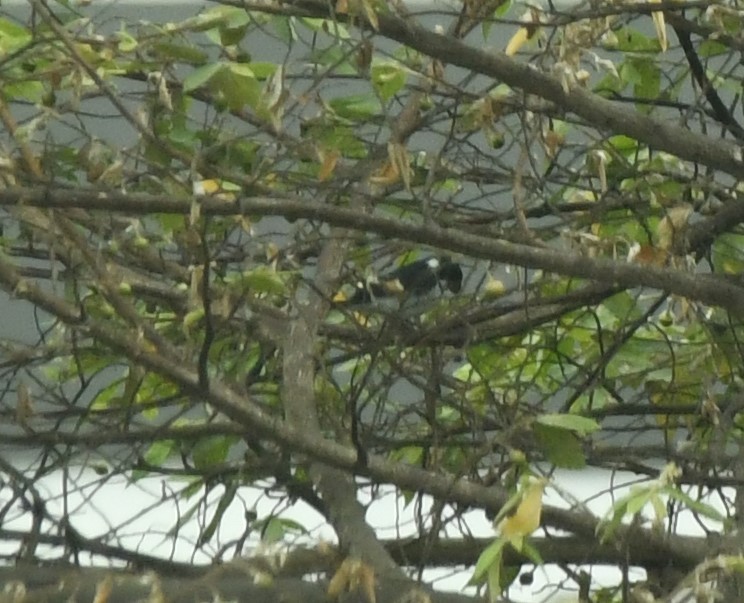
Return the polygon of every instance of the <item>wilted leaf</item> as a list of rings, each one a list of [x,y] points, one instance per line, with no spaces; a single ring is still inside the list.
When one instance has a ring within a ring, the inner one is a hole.
[[[318,174],[318,180],[321,182],[328,180],[332,175],[340,155],[337,151],[325,151],[321,153],[322,157],[322,162]]]
[[[689,218],[694,210],[690,204],[683,203],[667,210],[665,216],[659,223],[657,229],[657,247],[662,250],[668,251],[672,250],[676,247],[675,243],[681,239],[686,231]]]

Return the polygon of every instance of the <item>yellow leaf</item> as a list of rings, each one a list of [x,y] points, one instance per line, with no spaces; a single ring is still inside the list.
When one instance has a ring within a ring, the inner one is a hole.
[[[235,216],[235,221],[243,231],[247,233],[252,235],[253,231],[251,222],[249,218],[243,215]]]
[[[518,31],[514,34],[507,44],[504,53],[508,56],[514,56],[519,50],[531,37],[527,27],[520,27]]]
[[[234,201],[237,196],[235,192],[240,190],[240,187],[234,183],[217,179],[206,179],[204,180],[194,181],[192,185],[193,194],[196,196],[209,195],[225,201]]]
[[[400,175],[396,166],[388,160],[383,166],[372,174],[369,179],[370,183],[376,185],[385,186],[395,184],[399,179]]]
[[[668,42],[666,32],[664,13],[659,11],[651,13],[654,26],[662,51],[666,51],[668,47]],[[649,0],[653,3],[660,3],[662,0]]]
[[[34,415],[33,402],[28,386],[22,381],[18,383],[17,393],[16,416],[16,420],[20,425],[25,426],[28,420]]]
[[[388,154],[390,163],[394,166],[395,171],[399,174],[407,191],[410,191],[412,170],[411,171],[409,157],[407,152],[405,146],[399,143],[388,143]]]
[[[205,180],[197,181],[193,182],[193,191],[195,195],[209,195],[214,193],[220,190],[220,184],[219,180],[213,179],[207,179]]]
[[[665,265],[669,259],[669,255],[668,251],[654,247],[650,245],[640,245],[636,243],[630,248],[628,255],[628,261],[636,263],[661,267]]]
[[[329,152],[321,152],[322,162],[318,174],[318,181],[323,182],[329,179],[335,169],[340,154],[336,151],[331,151]]]
[[[365,15],[368,21],[372,27],[375,31],[379,31],[379,21],[372,0],[361,0]]]
[[[486,275],[486,279],[483,290],[484,290],[484,298],[493,298],[502,296],[506,292],[506,288],[503,282],[493,277],[489,271]]]
[[[374,571],[371,567],[360,560],[347,558],[341,564],[329,583],[327,591],[328,597],[333,600],[338,599],[345,593],[351,593],[360,592],[364,596],[360,598],[367,603],[376,603],[375,586],[376,579]]]
[[[376,595],[375,591],[376,579],[374,571],[371,566],[363,564],[361,567],[357,577],[358,588],[365,596],[367,603],[376,603]]]
[[[374,9],[373,0],[337,0],[335,9],[338,14],[346,14],[354,16],[364,14],[370,24],[375,31],[379,30],[379,21],[376,13]]]
[[[653,406],[663,406],[674,405],[675,401],[675,394],[674,389],[671,384],[666,381],[665,380],[649,380],[643,385],[649,400]],[[667,431],[669,437],[673,436],[676,431],[677,419],[671,417],[667,414],[656,414],[655,419],[658,425]]]
[[[96,591],[94,597],[94,603],[107,603],[113,589],[113,580],[111,575],[107,575],[103,580],[97,583],[96,587]]]
[[[328,584],[327,594],[330,599],[338,599],[347,589],[350,582],[350,573],[349,560],[345,560],[339,567]]]
[[[524,538],[533,533],[540,525],[542,506],[542,499],[545,487],[547,483],[544,479],[532,480],[523,490],[521,494],[521,499],[514,514],[503,519],[498,527],[501,535],[512,543],[516,548],[520,548]]]
[[[547,155],[551,158],[555,157],[558,151],[565,141],[565,135],[552,129],[550,129],[545,132],[543,140]]]
[[[662,250],[669,251],[673,248],[675,241],[679,241],[687,226],[688,220],[693,210],[691,204],[683,203],[667,210],[665,217],[661,220],[657,228],[657,232],[658,242],[657,247]]]
[[[269,263],[273,262],[279,258],[280,250],[277,244],[273,242],[269,242],[266,246],[265,250],[266,258]]]

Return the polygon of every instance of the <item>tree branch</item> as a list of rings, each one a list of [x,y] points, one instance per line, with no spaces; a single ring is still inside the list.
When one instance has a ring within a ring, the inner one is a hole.
[[[207,392],[201,390],[195,365],[180,358],[172,358],[158,350],[152,351],[142,342],[140,337],[121,328],[89,317],[83,322],[74,308],[34,284],[23,281],[9,262],[0,256],[0,281],[6,290],[57,316],[62,320],[90,335],[136,362],[178,384],[186,393],[190,393],[208,403],[231,419],[290,449],[305,453],[318,460],[341,469],[359,470],[357,450],[308,433],[306,429],[292,425],[266,412],[256,403],[215,379]],[[497,513],[509,498],[509,492],[498,486],[484,487],[465,478],[431,472],[402,463],[394,462],[371,454],[363,472],[377,482],[394,484],[401,488],[425,492],[445,501],[483,508]],[[588,513],[578,513],[547,506],[542,513],[546,524],[591,539],[596,539],[600,521]],[[671,562],[684,565],[697,562],[703,552],[699,548],[687,546],[675,536],[660,538],[653,530],[636,531],[642,534],[648,548],[667,555]],[[621,527],[616,530],[615,537],[622,540],[629,534],[629,528]]]
[[[744,156],[740,146],[693,132],[688,129],[632,111],[615,102],[607,100],[577,85],[567,86],[558,79],[500,53],[476,48],[455,38],[439,34],[413,22],[404,20],[389,13],[380,13],[378,33],[432,57],[463,68],[471,72],[491,77],[495,80],[552,102],[566,111],[578,115],[601,131],[625,134],[655,149],[661,150],[686,160],[718,169],[740,179],[744,178]],[[315,0],[295,0],[287,4],[310,12],[317,17],[330,18],[329,4]]]
[[[302,218],[323,221],[329,224],[404,240],[485,259],[589,279],[629,288],[643,286],[679,295],[711,305],[719,306],[738,314],[744,306],[744,289],[726,279],[674,270],[587,257],[579,254],[535,247],[504,241],[491,236],[471,234],[455,228],[444,228],[435,224],[424,225],[367,214],[350,208],[320,204],[297,198],[245,197],[235,203],[206,198],[202,200],[203,211],[226,215],[279,215],[289,220]],[[188,213],[191,202],[168,197],[137,194],[104,193],[96,191],[67,191],[33,188],[29,189],[9,189],[0,191],[0,206],[21,203],[40,207],[77,206],[115,211],[119,209],[141,213],[146,211]],[[728,213],[729,220],[744,220],[744,204]]]

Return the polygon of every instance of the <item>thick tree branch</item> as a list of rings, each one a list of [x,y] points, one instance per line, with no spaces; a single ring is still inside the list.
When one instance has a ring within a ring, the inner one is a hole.
[[[303,431],[317,440],[323,439],[321,424],[318,418],[315,391],[315,354],[317,335],[323,319],[329,307],[329,299],[343,264],[345,246],[340,238],[331,238],[325,245],[318,262],[319,266],[313,289],[299,288],[295,295],[294,306],[296,316],[291,320],[284,346],[284,360],[282,386],[282,397],[288,425]],[[373,530],[365,520],[365,513],[358,501],[353,475],[322,463],[312,462],[310,473],[323,500],[328,517],[348,555],[371,564],[377,573],[395,574],[404,577],[395,563],[379,542]]]
[[[203,211],[226,215],[277,215],[290,219],[307,219],[323,221],[329,224],[382,235],[485,259],[579,277],[629,288],[643,286],[679,295],[711,305],[723,307],[738,315],[744,307],[744,289],[729,281],[718,277],[588,257],[573,253],[518,244],[487,236],[471,234],[455,228],[444,228],[434,224],[424,225],[367,214],[348,208],[321,204],[294,198],[245,197],[238,204],[212,199],[203,199]],[[121,207],[131,210],[185,213],[190,210],[190,202],[163,196],[129,195],[91,191],[64,191],[44,189],[13,189],[0,191],[0,205],[23,203],[41,207],[79,205],[90,208],[117,210]],[[728,214],[731,220],[744,216],[744,206]]]

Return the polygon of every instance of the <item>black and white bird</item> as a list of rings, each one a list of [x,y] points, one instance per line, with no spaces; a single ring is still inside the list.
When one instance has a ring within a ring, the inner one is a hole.
[[[369,278],[364,282],[357,282],[354,293],[342,303],[350,305],[362,305],[375,302],[375,300],[389,298],[407,299],[411,297],[422,297],[432,292],[437,286],[442,291],[446,289],[453,293],[457,293],[461,290],[463,274],[460,265],[445,256],[440,259],[435,257],[424,258],[402,266],[380,277],[374,276]]]

